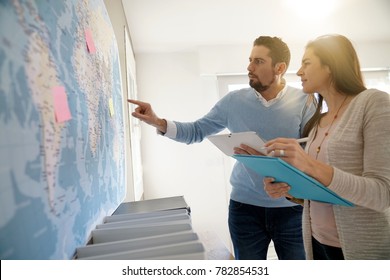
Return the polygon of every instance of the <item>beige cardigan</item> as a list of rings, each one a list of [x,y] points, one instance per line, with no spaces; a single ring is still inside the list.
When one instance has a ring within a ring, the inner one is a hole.
[[[355,204],[355,207],[333,206],[338,233],[345,259],[390,259],[390,95],[375,89],[371,89],[362,92],[353,99],[341,118],[338,125],[330,136],[328,144],[328,163],[334,167],[334,174],[329,189]],[[303,220],[303,231],[306,254],[307,259],[312,259],[311,232],[309,212],[309,201],[305,201]],[[311,132],[309,142],[312,140],[313,134]]]

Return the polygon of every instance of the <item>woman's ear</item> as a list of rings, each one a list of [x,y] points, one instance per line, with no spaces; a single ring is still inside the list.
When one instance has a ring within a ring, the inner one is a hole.
[[[331,75],[331,71],[328,65],[323,65],[324,68],[326,72],[330,75]]]

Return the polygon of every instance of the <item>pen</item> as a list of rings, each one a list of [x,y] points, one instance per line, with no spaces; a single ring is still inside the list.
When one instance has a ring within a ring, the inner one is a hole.
[[[307,137],[303,138],[297,139],[297,142],[300,143],[304,143],[308,141],[309,137]]]
[[[303,138],[297,139],[297,142],[300,143],[304,143],[308,141],[309,137],[307,137]],[[268,148],[263,146],[258,149],[260,150],[268,150],[266,149]]]

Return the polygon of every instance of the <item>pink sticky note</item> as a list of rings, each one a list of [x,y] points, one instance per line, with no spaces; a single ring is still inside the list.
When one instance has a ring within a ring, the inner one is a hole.
[[[61,86],[57,86],[52,89],[53,93],[54,106],[56,121],[59,122],[63,122],[71,119],[71,115],[68,104],[66,92],[65,94],[65,88]]]
[[[86,29],[85,31],[85,35],[87,44],[87,47],[90,53],[95,53],[96,51],[96,50],[93,39],[91,30],[90,29]]]

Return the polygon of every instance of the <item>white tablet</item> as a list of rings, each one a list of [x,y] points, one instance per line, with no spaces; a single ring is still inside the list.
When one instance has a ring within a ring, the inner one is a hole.
[[[213,135],[206,138],[209,140],[218,148],[224,153],[229,156],[234,155],[234,147],[238,147],[242,144],[247,145],[259,151],[263,149],[265,142],[255,133],[257,132],[249,131],[247,132],[234,133],[222,134]]]

